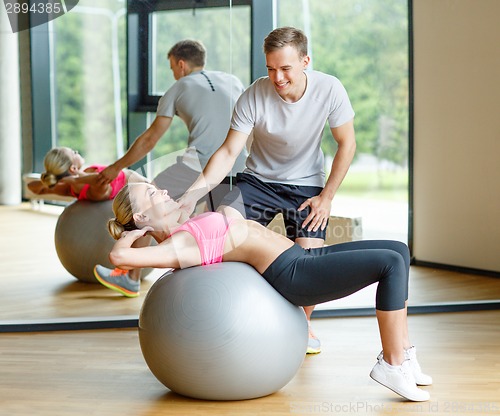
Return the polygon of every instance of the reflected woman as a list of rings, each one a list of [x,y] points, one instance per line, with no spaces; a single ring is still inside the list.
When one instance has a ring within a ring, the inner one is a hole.
[[[40,180],[36,180],[32,181],[27,184],[29,190],[38,195],[53,194],[63,196],[75,197],[79,200],[102,201],[113,199],[122,187],[129,181],[145,181],[147,179],[133,171],[126,169],[122,170],[114,180],[107,184],[100,183],[99,178],[99,173],[107,166],[95,164],[88,167],[84,168],[85,161],[78,151],[67,147],[55,147],[45,154],[44,163],[45,171],[41,175]]]

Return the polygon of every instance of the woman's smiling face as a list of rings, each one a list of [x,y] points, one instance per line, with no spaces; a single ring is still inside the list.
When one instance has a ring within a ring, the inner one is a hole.
[[[78,151],[75,150],[68,147],[64,147],[62,148],[64,152],[68,157],[70,161],[71,159],[71,164],[75,166],[78,170],[82,168],[84,163],[85,163],[85,159],[80,155]]]
[[[151,184],[145,183],[135,183],[130,185],[130,197],[132,205],[136,224],[140,223],[151,226],[157,230],[158,225],[169,228],[179,225],[179,219],[183,212],[179,208],[179,204],[171,198],[166,190],[162,190]]]

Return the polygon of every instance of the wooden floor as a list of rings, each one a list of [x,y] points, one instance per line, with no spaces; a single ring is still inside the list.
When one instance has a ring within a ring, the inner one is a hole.
[[[500,311],[489,311],[410,316],[410,329],[413,341],[419,349],[419,358],[424,370],[434,377],[434,385],[426,388],[431,394],[431,401],[423,403],[404,402],[400,397],[369,379],[369,374],[380,348],[375,317],[316,319],[315,327],[323,343],[323,353],[307,357],[297,374],[283,389],[269,396],[252,400],[233,402],[214,402],[190,399],[172,393],[156,380],[144,362],[140,349],[137,331],[132,329],[5,334],[0,334],[0,416],[69,416],[91,415],[95,416],[226,415],[236,416],[253,415],[283,416],[298,415],[407,415],[464,416],[500,414]]]
[[[135,299],[126,298],[99,285],[80,282],[68,273],[59,262],[54,247],[54,230],[61,208],[46,206],[42,211],[36,211],[30,208],[29,203],[18,206],[0,206],[0,229],[2,230],[0,242],[0,281],[2,288],[0,295],[0,322],[40,321],[54,319],[66,319],[86,317],[137,317],[144,298],[143,294]],[[500,279],[421,267],[412,266],[410,274],[410,305],[500,299]],[[371,286],[347,298],[321,305],[317,309],[332,309],[356,307],[372,307],[374,303],[375,286]],[[144,294],[163,271],[157,269],[143,281],[141,290]]]

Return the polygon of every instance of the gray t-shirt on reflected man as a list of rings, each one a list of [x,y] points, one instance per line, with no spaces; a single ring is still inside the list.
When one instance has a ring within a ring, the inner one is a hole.
[[[188,147],[183,157],[183,162],[194,170],[201,172],[214,152],[221,146],[227,135],[234,106],[244,89],[243,85],[237,77],[220,71],[208,71],[204,70],[194,72],[176,81],[159,100],[157,111],[157,116],[164,116],[173,118],[175,114],[180,117],[186,125],[189,132]],[[233,175],[244,170],[247,151],[245,147],[237,159],[232,171]]]
[[[328,121],[330,128],[338,127],[352,119],[355,114],[344,86],[336,77],[316,71],[304,71],[307,77],[306,91],[299,101],[292,103],[285,102],[276,91],[268,77],[259,78],[244,92],[236,104],[231,123],[232,129],[248,134],[253,130],[253,140],[246,164],[247,168],[244,172],[254,175],[262,181],[304,186],[325,186],[324,156],[320,146],[325,123]]]

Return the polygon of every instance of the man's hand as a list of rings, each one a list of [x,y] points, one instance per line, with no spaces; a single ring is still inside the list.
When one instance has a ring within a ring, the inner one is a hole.
[[[102,171],[99,174],[98,178],[97,183],[101,186],[109,184],[117,177],[120,172],[120,169],[116,168],[112,165],[110,165]]]
[[[298,211],[301,211],[307,207],[310,207],[310,212],[304,221],[302,225],[303,229],[307,227],[307,231],[317,231],[320,227],[322,231],[326,228],[328,219],[330,215],[332,202],[327,198],[320,195],[308,199],[302,203],[298,209]]]
[[[186,193],[180,197],[177,201],[179,203],[179,207],[180,209],[185,211],[190,217],[192,213],[193,213],[198,199],[190,198],[189,195]]]

